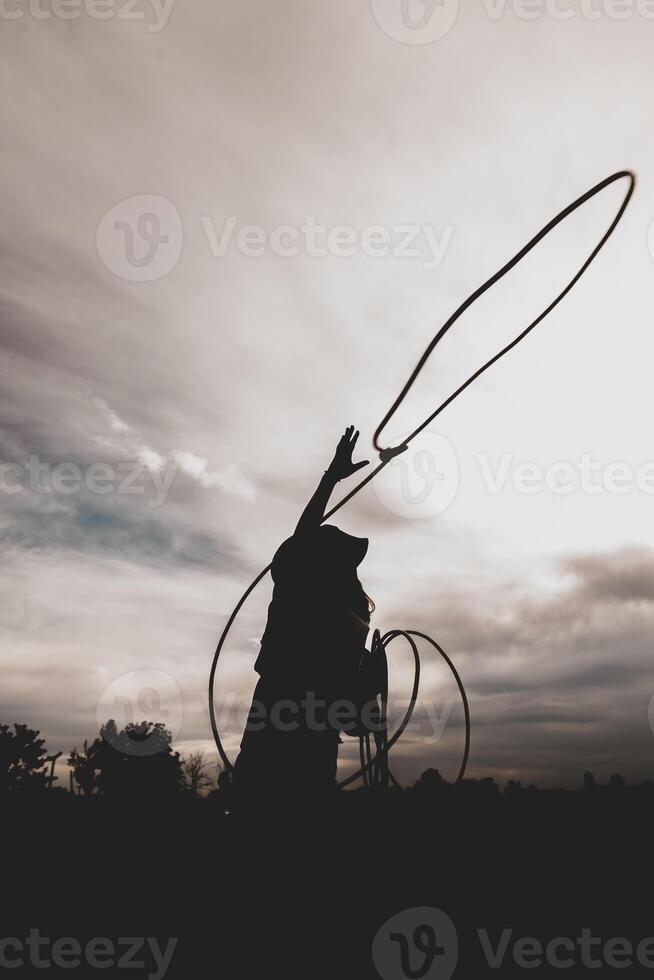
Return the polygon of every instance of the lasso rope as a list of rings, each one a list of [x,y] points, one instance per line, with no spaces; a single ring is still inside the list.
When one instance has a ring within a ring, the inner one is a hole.
[[[373,444],[380,454],[380,464],[324,516],[322,524],[339,510],[380,472],[394,458],[407,450],[410,443],[450,404],[480,376],[525,338],[562,300],[570,292],[611,236],[621,219],[634,192],[636,182],[635,173],[625,170],[616,173],[601,181],[559,213],[512,258],[496,273],[466,299],[440,329],[426,349],[399,395],[375,431]],[[547,308],[508,344],[488,360],[448,397],[398,447],[382,449],[379,444],[379,437],[398,410],[435,348],[449,330],[469,307],[507,274],[553,230],[574,212],[609,186],[623,179],[628,180],[628,187],[623,200],[609,228],[575,275]],[[420,662],[417,648],[411,637],[418,636],[432,644],[445,660],[453,672],[461,694],[464,707],[466,727],[466,740],[463,761],[457,779],[457,783],[463,779],[469,755],[470,743],[470,718],[465,689],[450,659],[436,642],[425,634],[411,630],[393,630],[380,640],[384,646],[397,636],[403,635],[412,647],[416,664],[416,676],[409,710],[396,732],[385,744],[383,751],[385,756],[401,735],[409,721],[417,695]],[[215,675],[219,658],[230,629],[244,604],[259,583],[272,568],[268,564],[243,593],[231,614],[219,639],[211,667],[208,687],[210,721],[218,752],[226,768],[231,771],[233,767],[222,744],[216,722],[214,702]],[[341,787],[370,772],[379,761],[379,751],[374,758],[365,753],[363,742],[360,746],[361,769],[340,783]]]
[[[372,644],[372,653],[376,648],[385,655],[385,650],[389,643],[398,637],[404,637],[410,645],[414,656],[414,681],[408,708],[402,720],[389,740],[386,732],[387,679],[382,692],[382,713],[380,746],[375,756],[371,757],[369,736],[361,736],[359,742],[361,768],[337,784],[339,788],[343,788],[362,777],[365,785],[369,785],[369,775],[372,771],[379,777],[381,767],[385,766],[386,773],[395,786],[399,785],[388,767],[387,757],[390,750],[402,736],[410,721],[417,700],[420,678],[421,664],[418,649],[412,637],[419,637],[432,645],[448,665],[458,686],[464,710],[465,738],[463,757],[455,783],[461,782],[466,770],[470,752],[471,724],[468,700],[464,685],[452,661],[439,644],[431,637],[421,631],[396,629],[388,632],[382,637],[375,631]]]

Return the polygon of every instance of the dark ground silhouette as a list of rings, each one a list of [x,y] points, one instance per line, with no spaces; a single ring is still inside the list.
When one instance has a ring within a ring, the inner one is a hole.
[[[629,787],[616,775],[607,786],[597,786],[590,773],[581,774],[578,791],[541,790],[514,782],[501,789],[493,780],[467,780],[455,789],[430,769],[410,789],[340,791],[317,805],[276,794],[254,809],[229,812],[231,783],[223,772],[219,788],[201,798],[168,772],[177,762],[160,730],[164,762],[129,756],[104,740],[112,773],[124,761],[131,772],[123,781],[87,781],[88,793],[49,788],[47,781],[5,781],[0,803],[3,825],[3,936],[27,936],[35,928],[44,936],[107,937],[180,937],[166,976],[201,980],[205,977],[378,977],[371,958],[372,941],[383,922],[402,910],[428,905],[445,911],[455,924],[459,937],[459,964],[454,977],[525,976],[511,958],[514,940],[533,936],[544,944],[557,937],[578,937],[585,928],[604,941],[625,936],[633,945],[654,934],[654,921],[649,898],[654,782]],[[476,930],[486,930],[493,948],[513,929],[502,969],[489,970]],[[10,768],[8,729],[2,729],[3,775]],[[21,747],[30,766],[36,761],[23,726]],[[45,746],[32,731],[44,767],[48,773]],[[560,976],[560,969],[542,966],[536,976]],[[150,772],[145,793],[134,772]],[[586,976],[586,967],[568,970],[570,977]],[[103,761],[102,747],[83,753]],[[126,975],[113,968],[102,971],[105,977]],[[637,966],[628,975],[650,975]]]

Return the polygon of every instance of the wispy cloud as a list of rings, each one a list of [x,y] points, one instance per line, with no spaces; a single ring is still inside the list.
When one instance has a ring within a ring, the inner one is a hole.
[[[208,460],[190,452],[177,449],[168,450],[164,455],[142,441],[132,426],[128,424],[100,398],[92,398],[93,404],[103,412],[106,417],[112,436],[97,435],[92,438],[99,445],[117,450],[137,460],[149,469],[159,471],[170,461],[178,465],[182,472],[206,489],[219,489],[225,493],[241,497],[251,502],[255,501],[255,489],[253,483],[241,474],[236,464],[229,464],[221,470],[210,469]]]

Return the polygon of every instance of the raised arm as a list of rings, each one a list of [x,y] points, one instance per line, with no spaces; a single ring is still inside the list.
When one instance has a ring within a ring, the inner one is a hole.
[[[369,460],[353,463],[352,456],[359,434],[353,426],[349,426],[339,441],[333,458],[299,520],[295,533],[302,534],[309,532],[319,527],[322,522],[329,500],[334,488],[339,481],[351,475],[368,464]]]

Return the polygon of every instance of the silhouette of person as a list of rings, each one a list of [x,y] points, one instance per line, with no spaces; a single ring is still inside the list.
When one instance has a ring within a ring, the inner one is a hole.
[[[353,463],[352,456],[359,434],[350,425],[338,443],[334,457],[302,515],[293,536],[280,545],[271,566],[274,589],[255,670],[260,674],[234,771],[236,793],[315,793],[334,788],[341,726],[335,722],[334,708],[340,703],[341,719],[350,713],[374,605],[363,589],[356,572],[368,549],[368,539],[351,536],[334,526],[322,524],[328,501],[337,483],[361,469],[368,461]]]

